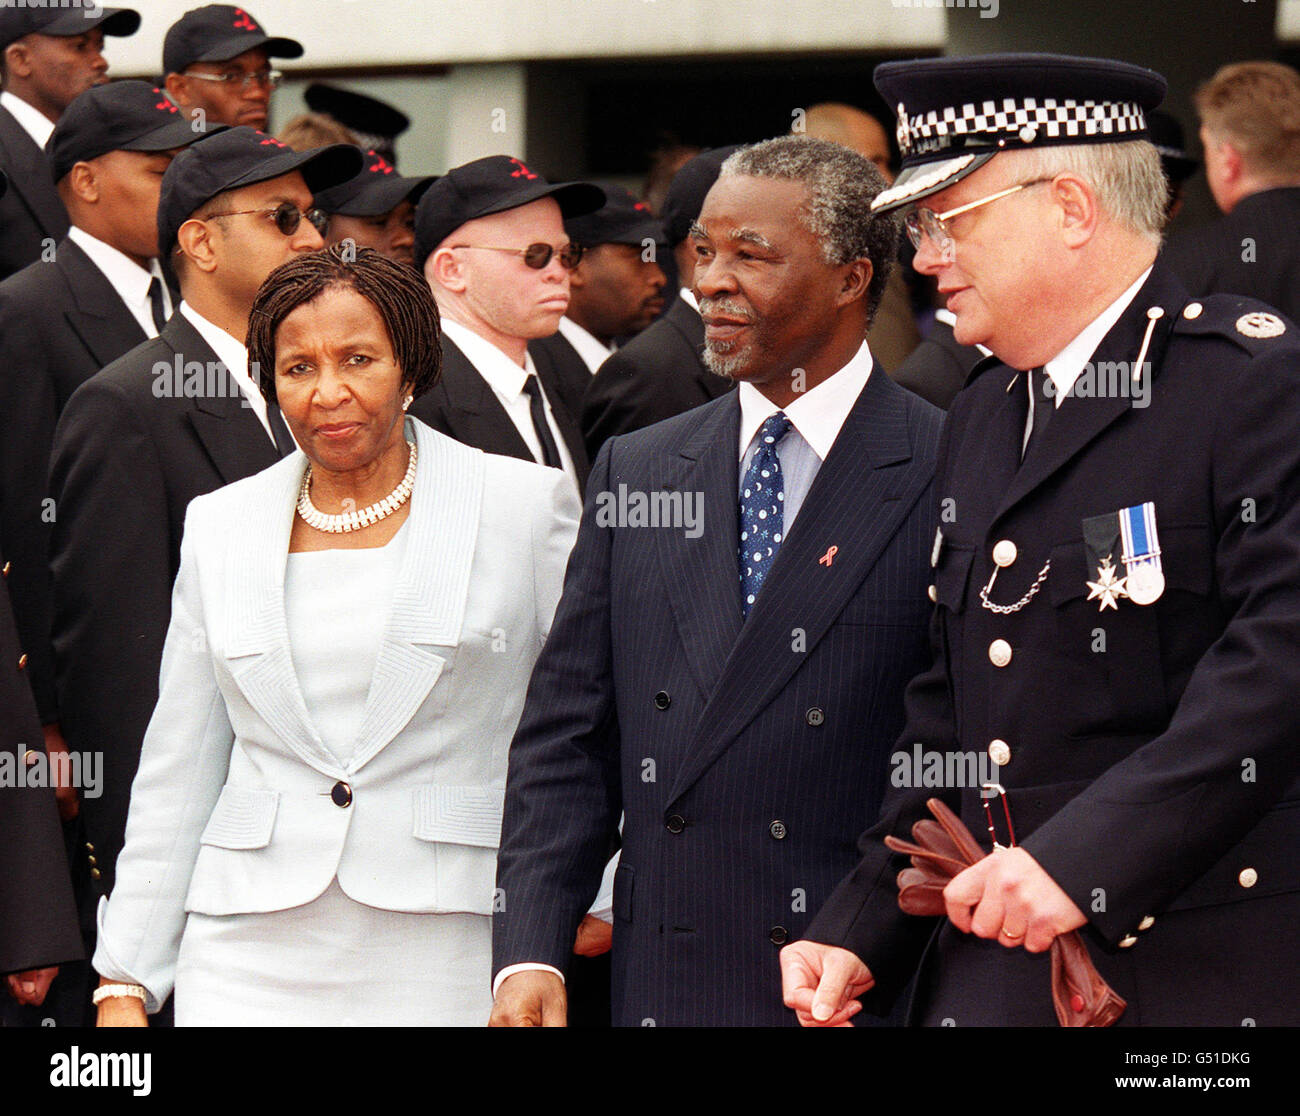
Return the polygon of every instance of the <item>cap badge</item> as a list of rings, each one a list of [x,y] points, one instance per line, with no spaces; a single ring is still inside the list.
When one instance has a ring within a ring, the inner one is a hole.
[[[286,145],[275,137],[267,136],[259,142],[261,146],[272,145],[283,149]]]
[[[1259,339],[1273,338],[1283,335],[1286,329],[1285,323],[1276,315],[1260,311],[1254,311],[1246,314],[1237,319],[1235,326],[1238,332],[1249,337]]]
[[[896,133],[898,144],[901,152],[907,152],[911,146],[910,132],[906,110],[903,103],[899,102],[897,109],[898,123]]]
[[[233,23],[233,28],[255,32],[261,30],[254,20],[242,9],[235,9],[236,18]]]
[[[371,173],[394,174],[394,168],[381,156],[375,153],[373,161],[368,169]]]
[[[509,161],[515,165],[517,169],[511,172],[510,176],[516,178],[535,179],[539,176],[530,170],[521,160],[512,157]]]
[[[162,90],[155,87],[153,91],[158,94],[162,99],[154,105],[155,109],[175,114],[179,113],[178,107],[174,104],[163,94]]]

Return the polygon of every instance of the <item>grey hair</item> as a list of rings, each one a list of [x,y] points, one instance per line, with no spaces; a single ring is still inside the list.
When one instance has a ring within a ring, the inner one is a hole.
[[[1116,143],[1061,145],[1005,153],[1017,161],[1019,173],[1028,179],[1074,173],[1092,184],[1099,206],[1118,224],[1159,245],[1166,218],[1166,205],[1169,187],[1156,148],[1145,139]]]
[[[824,260],[833,267],[868,258],[873,270],[867,293],[868,322],[873,321],[896,258],[901,230],[901,217],[896,213],[872,215],[871,202],[888,184],[872,162],[838,143],[802,136],[783,136],[736,150],[722,165],[719,177],[744,176],[778,179],[800,183],[808,190],[809,199],[800,216],[805,227],[820,243]]]

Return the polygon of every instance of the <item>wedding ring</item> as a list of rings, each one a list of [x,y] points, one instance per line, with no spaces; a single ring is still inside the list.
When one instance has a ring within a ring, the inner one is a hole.
[[[1001,930],[1001,934],[1011,941],[1019,941],[1025,937],[1025,933],[1011,934],[1004,926]]]

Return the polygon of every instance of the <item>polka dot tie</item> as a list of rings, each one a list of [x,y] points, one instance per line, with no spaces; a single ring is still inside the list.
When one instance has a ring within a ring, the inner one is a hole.
[[[758,434],[757,444],[741,488],[739,559],[742,616],[747,616],[773,563],[783,537],[783,519],[784,485],[777,446],[791,427],[791,422],[783,412],[778,411],[764,422]]]

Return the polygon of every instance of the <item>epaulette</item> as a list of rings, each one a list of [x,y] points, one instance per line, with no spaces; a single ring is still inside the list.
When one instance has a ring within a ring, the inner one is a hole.
[[[1192,300],[1180,312],[1174,327],[1174,334],[1187,335],[1217,336],[1231,341],[1251,354],[1265,353],[1280,343],[1294,345],[1300,342],[1300,327],[1274,309],[1256,300],[1234,295],[1216,294]]]

